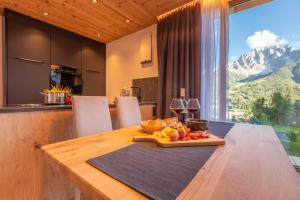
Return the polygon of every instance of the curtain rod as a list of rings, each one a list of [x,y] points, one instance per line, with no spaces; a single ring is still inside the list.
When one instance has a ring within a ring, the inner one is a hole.
[[[169,11],[158,16],[157,17],[158,21],[159,20],[175,12],[176,12],[181,9],[186,7],[195,5],[197,3],[202,3],[200,2],[204,0],[194,0],[192,1],[187,3],[183,5],[173,9]],[[254,0],[228,0],[228,4],[230,8],[241,5],[245,3],[253,1]]]
[[[194,4],[199,3],[202,1],[200,0],[194,0],[192,1],[187,3],[183,5],[173,9],[169,11],[158,16],[157,17],[158,21],[159,20],[166,17],[167,16],[171,14],[180,10],[181,9],[191,6],[196,5]]]
[[[190,6],[192,6],[197,3],[202,3],[200,2],[204,0],[193,0],[183,5],[166,12],[167,13],[164,13],[158,16],[157,17],[158,20],[163,18],[183,8]],[[229,7],[232,7],[240,5],[247,2],[251,1],[253,0],[228,0]]]

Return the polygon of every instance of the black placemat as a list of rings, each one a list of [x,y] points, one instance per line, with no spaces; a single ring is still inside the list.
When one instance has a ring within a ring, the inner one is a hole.
[[[108,154],[88,160],[88,163],[123,183],[137,190],[152,199],[160,199],[164,200],[175,199],[189,183],[206,162],[216,149],[216,146],[183,147],[169,148],[160,148],[155,143],[142,142],[140,143],[136,143],[124,148]],[[234,124],[233,123],[219,122],[209,122],[209,130],[217,136],[224,138]]]

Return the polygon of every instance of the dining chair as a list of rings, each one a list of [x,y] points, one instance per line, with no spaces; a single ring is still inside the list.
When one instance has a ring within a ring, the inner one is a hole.
[[[112,126],[111,119],[108,102],[107,97],[95,96],[72,96],[73,123],[76,134],[77,137],[81,137],[112,130]],[[81,200],[81,193],[79,189],[75,188],[74,200]]]
[[[136,97],[118,97],[116,98],[117,116],[120,128],[124,128],[139,124],[142,120],[141,115],[139,104],[139,103]]]
[[[111,119],[108,102],[107,97],[95,96],[73,96],[72,99],[73,118],[74,122],[74,127],[77,137],[81,137],[93,134],[112,130],[112,126]]]

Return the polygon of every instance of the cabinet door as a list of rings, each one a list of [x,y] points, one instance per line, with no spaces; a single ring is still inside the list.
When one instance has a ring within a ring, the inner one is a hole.
[[[51,64],[56,64],[70,67],[74,67],[77,68],[79,73],[81,72],[81,58],[82,48],[81,39],[80,37],[68,32],[61,30],[53,30],[51,34]]]
[[[44,89],[49,87],[49,64],[45,63],[39,63],[28,61],[23,60],[19,60],[15,58],[8,58],[8,69],[7,74],[8,72],[7,87],[7,104],[14,104],[37,103],[43,103],[43,97],[40,93]]]
[[[97,70],[103,72],[105,72],[105,67],[106,53],[106,49],[105,44],[100,43],[95,41],[87,40],[89,39],[85,39],[83,40],[82,53],[82,62],[83,68],[93,70]]]
[[[28,18],[23,16],[19,16],[18,14],[12,14],[10,11],[6,16],[7,40],[7,54],[9,58],[24,58],[28,59],[41,61],[46,63],[50,63],[50,34],[45,25],[40,22]]]
[[[83,95],[90,96],[105,96],[105,73],[99,71],[86,69],[82,71],[83,85]]]
[[[82,62],[83,70],[82,68],[83,82],[83,95],[90,95],[94,96],[98,95],[105,95],[105,63],[106,49],[105,44],[100,43],[92,40],[85,39],[83,40],[82,57]]]

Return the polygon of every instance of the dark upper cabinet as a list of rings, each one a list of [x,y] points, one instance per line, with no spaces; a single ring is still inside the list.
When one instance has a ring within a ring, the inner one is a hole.
[[[105,96],[106,92],[105,91],[105,73],[103,72],[94,71],[88,70],[86,70],[82,72],[83,86],[83,95],[90,96]]]
[[[82,63],[83,69],[98,70],[102,72],[105,72],[106,52],[106,48],[105,44],[104,44],[94,41],[88,39],[84,39],[82,43]]]
[[[46,63],[50,63],[50,33],[47,27],[42,23],[24,16],[10,12],[6,12],[7,49],[7,56],[10,58],[23,58],[27,59],[40,61]]]
[[[40,93],[42,90],[49,87],[50,69],[50,64],[55,64],[77,68],[77,73],[82,74],[82,91],[83,95],[88,95],[92,96],[99,95],[105,95],[105,73],[106,45],[61,29],[9,10],[5,10],[6,28],[7,72],[7,104],[43,103],[43,97]]]
[[[102,96],[106,94],[105,90],[106,88],[105,81],[106,83],[105,72],[106,48],[105,44],[99,43],[88,39],[84,39],[82,43],[82,68],[83,90],[83,95],[92,96]]]
[[[49,64],[45,63],[37,63],[29,61],[14,59],[16,58],[9,58],[7,63],[9,67],[8,67],[7,71],[8,75],[7,86],[7,104],[14,104],[37,103],[43,103],[43,97],[40,93],[43,89],[48,88],[49,84]]]
[[[71,33],[61,30],[55,28],[55,29],[52,30],[51,37],[51,64],[57,64],[70,67],[76,67],[78,70],[78,72],[81,72],[81,67],[82,45],[81,41],[82,41],[81,37]]]
[[[7,55],[7,103],[10,104],[37,103],[43,102],[43,98],[40,92],[44,89],[49,87],[50,57],[50,33],[47,26],[43,23],[13,12],[6,11],[6,21]]]

